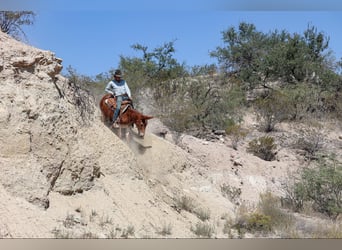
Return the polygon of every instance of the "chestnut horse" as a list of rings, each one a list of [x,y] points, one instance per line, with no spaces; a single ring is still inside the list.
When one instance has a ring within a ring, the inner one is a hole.
[[[130,101],[123,101],[121,106],[120,115],[119,114],[120,121],[119,123],[120,129],[130,127],[134,124],[138,130],[138,134],[140,137],[144,137],[147,124],[147,120],[148,120],[154,117],[150,116],[144,115],[132,108],[132,105],[129,105]],[[99,103],[102,114],[102,121],[108,125],[112,123],[112,118],[114,114],[116,103],[114,99],[111,94],[107,94],[102,97]]]

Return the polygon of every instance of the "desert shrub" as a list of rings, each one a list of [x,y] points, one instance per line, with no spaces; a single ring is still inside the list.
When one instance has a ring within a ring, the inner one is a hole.
[[[75,224],[76,226],[77,222],[74,215],[70,214],[68,214],[63,222],[63,226],[67,228],[72,228]]]
[[[281,209],[281,207],[280,198],[273,195],[269,192],[260,195],[260,200],[258,206],[259,209],[261,213],[271,218],[271,224],[272,228],[288,228],[294,224],[294,220],[293,216],[292,216]]]
[[[194,210],[194,212],[199,219],[203,221],[211,219],[210,218],[210,211],[211,210],[202,208],[198,208]]]
[[[195,208],[195,200],[192,198],[188,196],[181,196],[180,198],[176,199],[176,208],[190,212],[193,212]]]
[[[55,228],[52,231],[53,236],[54,234],[54,238],[59,239],[70,239],[75,238],[75,235],[71,232],[67,230],[63,229]]]
[[[210,211],[208,208],[204,208],[200,207],[198,203],[192,198],[188,196],[184,195],[175,200],[175,208],[177,211],[184,210],[194,214],[195,215],[201,220],[203,221],[211,219],[210,218]]]
[[[276,30],[266,33],[259,31],[255,25],[251,23],[242,22],[236,27],[232,26],[222,32],[222,38],[224,46],[220,47],[210,53],[211,56],[217,58],[221,70],[229,74],[233,74],[244,82],[247,88],[252,89],[261,84],[264,84],[271,80],[276,80],[281,79],[288,83],[295,84],[301,82],[312,82],[316,84],[329,85],[337,74],[333,70],[331,64],[328,59],[329,39],[322,31],[318,31],[316,27],[309,25],[303,34],[295,33],[292,34],[285,30]]]
[[[264,233],[272,231],[271,217],[260,213],[253,213],[251,214],[246,214],[242,216],[239,216],[235,223],[232,226],[232,228],[236,229],[242,239],[243,235],[247,232],[256,233]]]
[[[325,91],[321,94],[322,106],[323,104],[322,110],[325,114],[329,114],[331,116],[329,117],[340,119],[342,118],[342,91],[340,88],[339,90],[331,91]],[[338,84],[341,85],[341,83]]]
[[[225,221],[222,232],[225,234],[227,234],[229,238],[234,238],[233,232],[232,228],[233,230],[233,222],[230,218],[226,218]]]
[[[247,231],[247,220],[249,216],[249,211],[253,208],[248,205],[249,204],[243,203],[239,206],[238,206],[235,219],[233,221],[229,222],[230,226],[230,229],[232,229],[236,230],[239,238],[243,238],[245,234]]]
[[[272,225],[271,218],[270,216],[259,213],[253,213],[247,218],[247,222],[246,227],[248,231],[253,232],[270,232],[272,229]]]
[[[172,93],[172,89],[170,85],[170,80],[182,77],[186,74],[185,65],[180,63],[174,58],[175,50],[174,40],[163,44],[155,48],[150,48],[138,43],[131,45],[132,49],[140,53],[140,56],[135,57],[121,56],[119,66],[125,73],[125,78],[130,84],[130,86],[133,96],[137,96],[141,89],[142,88],[150,87],[153,91],[153,96],[156,101],[160,100],[166,92],[170,96]]]
[[[279,91],[274,91],[269,93],[266,97],[261,97],[254,101],[253,106],[257,114],[257,117],[260,122],[260,129],[265,132],[270,132],[274,130],[276,124],[281,122],[289,118],[290,109],[288,97]]]
[[[89,231],[87,231],[83,233],[79,236],[79,238],[84,239],[98,239],[99,237],[97,234]]]
[[[322,228],[323,227],[319,227],[319,228],[317,231],[313,232],[313,238],[322,239],[322,238],[329,239],[342,239],[342,224],[340,223],[335,223],[331,225],[326,225]]]
[[[317,153],[322,149],[323,145],[324,135],[320,132],[321,126],[311,122],[311,125],[308,126],[300,130],[299,133],[300,135],[298,139],[294,142],[293,147],[304,151],[307,158],[311,160],[315,158]]]
[[[10,35],[16,39],[19,40],[22,38],[26,39],[26,35],[23,28],[21,27],[24,25],[33,25],[34,23],[35,18],[36,14],[34,12],[30,11],[0,11],[0,30],[5,33]]]
[[[162,228],[158,233],[164,236],[169,235],[173,234],[172,233],[172,226],[169,222],[169,224],[166,224],[164,221]]]
[[[135,231],[134,226],[130,225],[127,227],[127,228],[122,230],[122,232],[121,237],[124,238],[128,238],[129,235],[134,236]]]
[[[314,166],[304,168],[301,173],[301,177],[300,181],[296,182],[293,187],[296,200],[308,201],[311,202],[313,209],[328,216],[333,219],[336,219],[342,212],[342,163],[337,161],[334,156],[327,159],[321,157]]]
[[[290,209],[295,212],[299,212],[303,209],[304,205],[304,189],[303,185],[298,185],[300,182],[300,177],[295,176],[292,174],[284,185],[285,197],[281,197],[280,201],[281,203],[281,207],[288,209]]]
[[[289,101],[288,103],[289,119],[292,120],[301,120],[310,117],[312,114],[312,112],[315,108],[319,90],[317,87],[302,83],[297,83],[299,84],[286,86],[282,91],[287,96]]]
[[[198,77],[190,78],[180,78],[176,80],[168,81],[168,87],[160,91],[161,99],[155,99],[156,105],[160,113],[159,116],[165,125],[178,132],[186,132],[195,136],[201,137],[214,129],[224,129],[227,117],[232,113],[231,105],[231,100],[227,97],[229,90],[225,87],[221,86],[218,78],[213,79],[206,77]]]
[[[247,152],[251,153],[256,156],[262,159],[267,161],[271,161],[275,159],[276,153],[276,145],[274,142],[274,138],[269,136],[262,136],[264,137],[257,138],[249,142],[247,150]]]
[[[68,79],[68,83],[69,89],[71,94],[68,100],[69,103],[73,104],[76,108],[78,112],[81,124],[85,125],[92,121],[94,113],[95,113],[94,104],[95,99],[92,93],[89,89],[88,85],[92,82],[92,79],[88,77],[80,75],[72,67],[68,67],[68,73],[66,76]],[[55,85],[61,97],[64,95],[59,88]]]
[[[241,125],[233,123],[227,126],[225,131],[228,136],[230,136],[230,137],[232,141],[232,145],[233,149],[237,150],[238,142],[242,139],[246,137],[247,133],[247,131],[242,128]]]
[[[206,222],[197,222],[195,228],[192,227],[191,229],[197,236],[207,238],[211,238],[215,230],[215,228],[213,226]]]
[[[102,228],[106,226],[107,225],[113,225],[114,223],[113,218],[109,217],[111,216],[106,215],[102,215],[100,218],[99,224]]]
[[[236,188],[238,187],[231,186],[227,184],[223,184],[221,187],[221,192],[223,195],[225,197],[232,201],[232,202],[237,203],[240,197],[241,193],[241,188]]]

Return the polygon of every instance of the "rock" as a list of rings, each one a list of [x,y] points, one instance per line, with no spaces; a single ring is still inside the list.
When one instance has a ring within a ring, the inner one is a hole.
[[[85,192],[92,189],[96,180],[101,177],[101,170],[110,169],[113,162],[123,166],[134,164],[127,155],[117,156],[114,161],[112,152],[103,149],[113,146],[113,142],[105,144],[106,140],[100,135],[94,138],[95,130],[99,131],[102,125],[99,120],[88,127],[82,126],[78,108],[72,102],[74,94],[68,83],[68,80],[59,74],[62,68],[61,59],[55,57],[52,52],[40,50],[21,43],[0,32],[0,62],[1,66],[0,77],[1,81],[0,104],[0,186],[4,187],[11,195],[22,198],[40,208],[45,209],[50,207],[49,193],[53,191],[66,195]],[[102,161],[105,157],[107,162]],[[95,102],[90,104],[96,106]]]
[[[212,132],[216,135],[225,135],[226,134],[225,130],[215,130]]]
[[[233,161],[233,165],[236,166],[243,166],[242,161],[239,159],[234,159]]]

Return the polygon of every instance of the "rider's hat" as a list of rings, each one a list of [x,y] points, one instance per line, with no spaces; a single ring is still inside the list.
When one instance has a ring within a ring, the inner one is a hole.
[[[114,77],[122,77],[122,75],[121,70],[115,70]]]

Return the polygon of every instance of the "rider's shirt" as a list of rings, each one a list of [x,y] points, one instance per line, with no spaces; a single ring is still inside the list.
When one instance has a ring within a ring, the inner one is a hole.
[[[130,99],[131,97],[131,93],[129,88],[126,82],[126,81],[121,79],[120,81],[112,80],[108,83],[105,89],[105,91],[114,95],[114,96],[118,96],[122,95],[127,94]]]

